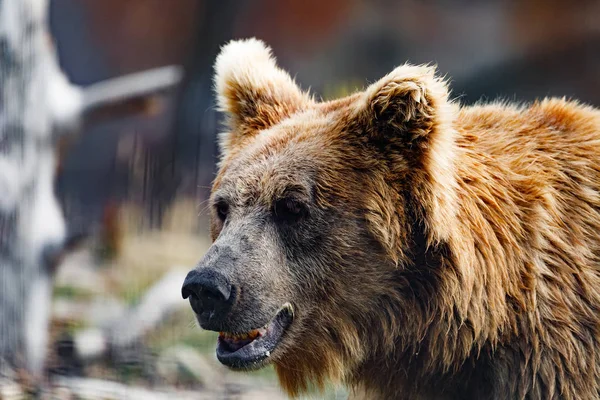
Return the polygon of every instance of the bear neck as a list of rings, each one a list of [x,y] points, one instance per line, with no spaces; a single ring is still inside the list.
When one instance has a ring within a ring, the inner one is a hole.
[[[442,387],[452,398],[452,391],[461,387],[460,380],[473,373],[474,365],[486,361],[484,356],[528,326],[527,315],[533,306],[532,279],[519,268],[526,260],[526,256],[516,239],[522,235],[523,224],[512,201],[509,185],[503,177],[507,172],[496,161],[477,149],[475,137],[465,134],[457,136],[453,164],[453,175],[448,187],[454,192],[445,196],[447,200],[457,202],[442,217],[449,225],[441,231],[429,231],[441,217],[431,218],[432,208],[423,206],[425,199],[411,193],[405,196],[405,205],[410,212],[407,222],[411,237],[405,251],[407,262],[398,268],[398,287],[404,292],[400,304],[396,305],[400,321],[395,324],[396,335],[392,346],[379,342],[370,349],[369,356],[351,375],[349,382],[354,391],[370,398],[403,398],[412,390],[414,394],[427,392],[428,384],[436,394]]]

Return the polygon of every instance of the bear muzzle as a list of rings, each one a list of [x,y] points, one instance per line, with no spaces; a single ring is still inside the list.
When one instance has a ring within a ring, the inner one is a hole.
[[[200,268],[189,272],[182,286],[182,298],[188,299],[201,327],[208,330],[220,331],[216,351],[217,357],[221,363],[233,369],[240,370],[257,369],[269,363],[270,357],[282,340],[287,330],[294,320],[294,309],[290,303],[285,303],[268,322],[263,325],[245,332],[229,332],[238,324],[232,323],[232,310],[239,297],[239,288],[231,283],[227,277],[216,270],[211,268]]]

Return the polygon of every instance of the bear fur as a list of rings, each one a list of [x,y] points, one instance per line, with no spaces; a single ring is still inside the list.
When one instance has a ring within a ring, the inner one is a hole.
[[[523,105],[496,102],[466,107],[450,99],[448,85],[431,66],[402,65],[361,92],[337,100],[320,102],[298,87],[288,74],[277,66],[269,48],[256,38],[228,43],[217,59],[215,81],[218,106],[227,116],[226,130],[220,137],[222,155],[213,188],[211,234],[216,243],[224,235],[242,235],[246,257],[237,269],[244,308],[230,323],[243,325],[244,316],[288,302],[294,305],[294,321],[271,357],[283,389],[292,396],[329,382],[346,384],[355,398],[388,399],[600,399],[600,111],[577,102],[554,98]],[[289,200],[289,193],[301,193],[300,200]]]

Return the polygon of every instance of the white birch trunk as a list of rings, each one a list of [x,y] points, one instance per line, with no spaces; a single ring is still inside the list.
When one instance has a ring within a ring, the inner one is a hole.
[[[79,107],[77,91],[70,86],[58,69],[46,28],[47,0],[0,0],[0,374],[20,368],[37,378],[42,374],[47,345],[48,327],[52,291],[50,258],[54,250],[62,246],[65,235],[63,216],[54,193],[53,185],[55,168],[53,122],[72,121]]]

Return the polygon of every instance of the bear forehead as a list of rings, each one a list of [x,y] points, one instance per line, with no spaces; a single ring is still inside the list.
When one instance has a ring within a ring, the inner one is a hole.
[[[219,178],[215,182],[215,192],[226,191],[238,198],[254,198],[259,197],[272,198],[280,196],[290,190],[308,194],[312,191],[312,187],[320,169],[329,169],[334,165],[340,165],[340,161],[349,150],[348,146],[343,144],[341,135],[343,128],[338,122],[339,116],[336,112],[315,108],[294,115],[268,129],[256,133],[243,148],[223,162]]]
[[[269,128],[258,132],[240,149],[224,161],[222,166],[226,175],[233,175],[242,174],[246,175],[259,174],[282,168],[302,169],[306,164],[317,165],[322,163],[321,159],[330,157],[336,153],[340,144],[340,134],[342,129],[337,122],[333,113],[324,113],[317,110],[309,110],[304,112],[296,114]]]

